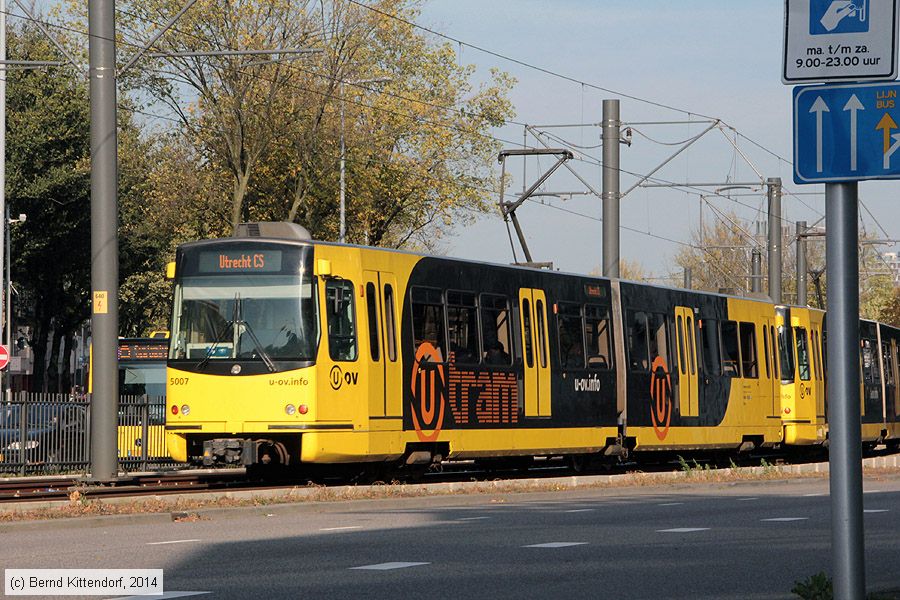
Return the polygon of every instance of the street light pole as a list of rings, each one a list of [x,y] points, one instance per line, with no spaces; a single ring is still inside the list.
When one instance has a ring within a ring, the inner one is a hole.
[[[345,142],[345,136],[344,87],[345,83],[357,86],[365,84],[390,82],[393,78],[383,77],[382,78],[348,81],[341,80],[339,85],[340,123],[340,192],[339,196],[340,202],[340,215],[339,238],[339,243],[345,243],[346,239],[346,211],[345,196],[346,192],[345,173],[345,155],[346,151]]]
[[[344,127],[344,82],[341,80],[339,93],[340,95],[340,215],[339,238],[339,243],[345,243],[346,231],[345,187],[345,150]]]

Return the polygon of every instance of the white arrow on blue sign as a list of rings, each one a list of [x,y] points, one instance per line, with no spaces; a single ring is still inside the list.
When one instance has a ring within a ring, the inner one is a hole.
[[[900,82],[807,86],[794,88],[793,99],[794,141],[794,180],[797,184],[876,179],[900,179],[900,118]]]

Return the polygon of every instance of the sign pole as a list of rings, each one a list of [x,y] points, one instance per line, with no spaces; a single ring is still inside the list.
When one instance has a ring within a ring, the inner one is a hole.
[[[829,471],[832,512],[832,548],[834,597],[849,600],[862,600],[865,596],[864,541],[863,528],[862,471],[859,360],[859,283],[857,218],[858,214],[858,184],[854,182],[826,183],[826,252],[828,303],[827,321],[828,349],[827,363],[828,381],[826,398],[829,409]]]

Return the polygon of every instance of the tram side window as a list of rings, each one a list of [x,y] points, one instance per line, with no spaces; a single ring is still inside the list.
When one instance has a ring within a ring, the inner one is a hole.
[[[628,335],[629,369],[637,371],[649,371],[650,365],[648,348],[649,342],[647,318],[645,313],[638,311],[628,311]]]
[[[881,383],[880,378],[880,369],[873,349],[874,341],[865,338],[862,342],[862,361],[864,381],[866,385],[878,385]]]
[[[511,365],[511,337],[508,302],[506,297],[496,295],[482,294],[480,298],[482,335],[482,340],[484,351],[484,364],[499,365]]]
[[[764,355],[766,374],[766,378],[769,379],[771,378],[770,364],[770,356],[769,349],[770,347],[768,334],[769,330],[768,326],[764,325],[763,328],[763,341]]]
[[[742,370],[744,378],[758,378],[758,357],[755,331],[755,327],[753,323],[741,322],[739,327],[740,343],[740,352],[742,359]]]
[[[527,368],[533,368],[534,363],[533,354],[531,320],[531,306],[530,302],[527,298],[523,298],[521,311],[524,343],[524,349],[525,360]]]
[[[738,324],[734,321],[725,321],[721,323],[721,335],[722,365],[723,375],[727,377],[741,377],[739,368],[740,364],[740,357],[738,335]]]
[[[355,324],[354,299],[354,286],[352,282],[345,280],[327,280],[325,288],[327,321],[329,341],[329,350],[331,359],[337,361],[354,361],[357,357],[357,348]]]
[[[380,330],[378,324],[378,311],[376,294],[376,290],[374,284],[370,282],[366,284],[366,292],[367,310],[369,333],[369,340],[371,356],[372,360],[376,362],[380,361],[380,343],[379,345]]]
[[[589,368],[602,369],[610,369],[612,364],[611,339],[608,311],[607,307],[598,305],[589,304],[584,306],[585,314],[585,334],[587,342],[587,364]]]
[[[658,313],[648,313],[648,324],[650,333],[649,342],[651,367],[657,357],[661,357],[666,366],[667,371],[671,373],[677,371],[677,363],[673,355],[671,365],[668,352],[671,337],[667,328],[672,322],[667,322],[666,315]]]
[[[456,363],[469,364],[478,363],[480,355],[478,341],[475,294],[467,292],[453,291],[447,291],[448,330],[450,345],[450,352],[454,354]]]
[[[385,327],[387,354],[390,361],[395,362],[397,358],[396,347],[396,328],[394,308],[394,296],[393,287],[387,283],[384,287],[385,317]]]
[[[535,307],[536,321],[535,325],[537,336],[537,349],[541,368],[546,368],[547,364],[547,348],[545,314],[545,309],[543,301],[540,298],[535,301]]]
[[[685,321],[685,328],[687,345],[686,347],[689,365],[689,371],[693,376],[698,370],[696,351],[695,318],[690,314]]]
[[[440,352],[441,361],[445,361],[447,357],[446,352],[443,303],[441,291],[433,288],[413,287],[411,291],[411,304],[414,340],[416,349],[423,343],[429,343]]]
[[[818,379],[818,368],[816,348],[816,333],[814,329],[810,329],[808,333],[809,341],[809,346],[808,353],[810,357],[811,369],[811,378]]]
[[[802,327],[796,327],[795,332],[797,351],[797,365],[799,377],[803,381],[809,381],[811,377],[810,370],[810,362],[808,338],[806,329]]]
[[[704,367],[705,371],[711,375],[721,375],[721,369],[718,330],[718,321],[711,319],[704,319],[701,324],[702,354]]]
[[[768,328],[770,340],[772,369],[773,378],[778,378],[779,368],[778,363],[777,344],[777,340],[774,326],[769,324]]]
[[[893,359],[890,345],[886,343],[882,342],[883,363],[885,367],[885,383],[890,386],[895,384],[893,368]]]
[[[684,318],[679,314],[676,319],[676,330],[679,361],[682,375],[687,375],[687,363],[685,355]]]
[[[812,331],[813,355],[814,369],[816,380],[823,380],[822,371],[822,367],[820,349],[819,333],[815,328]]]
[[[583,336],[584,328],[582,324],[581,306],[577,304],[560,303],[558,309],[558,322],[560,357],[560,364],[562,368],[584,368],[584,341]]]
[[[793,346],[794,346],[793,337],[793,330],[785,326],[778,326],[778,339],[779,361],[781,369],[781,379],[784,381],[794,381],[794,371],[795,373]]]

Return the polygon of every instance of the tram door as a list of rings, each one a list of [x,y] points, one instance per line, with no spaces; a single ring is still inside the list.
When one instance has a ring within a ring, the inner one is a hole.
[[[820,313],[812,313],[810,316],[810,324],[811,338],[810,343],[814,366],[814,383],[813,387],[816,400],[816,411],[817,423],[822,423],[825,418],[825,359],[823,351],[822,338],[823,321]]]
[[[892,339],[886,345],[888,370],[891,374],[891,384],[886,395],[888,404],[891,408],[892,421],[896,424],[900,422],[900,367],[900,361],[898,361],[898,351],[900,348],[896,339]],[[900,428],[896,428],[894,435],[900,437]]]
[[[679,406],[681,416],[699,416],[698,366],[697,362],[695,317],[693,309],[688,307],[677,306],[675,307],[679,378],[678,383]]]
[[[368,352],[362,357],[368,364],[368,400],[370,417],[398,417],[402,416],[401,391],[402,379],[399,357],[397,318],[398,314],[396,277],[391,273],[363,270],[363,297],[360,304],[364,305],[367,328],[363,330],[367,340]]]
[[[523,288],[519,290],[519,302],[521,321],[522,347],[524,370],[525,417],[551,417],[550,374],[548,343],[547,308],[546,298],[543,290]]]
[[[763,318],[763,357],[765,361],[764,367],[767,380],[761,388],[764,404],[767,408],[767,416],[781,418],[781,387],[778,360],[776,330],[773,318]]]

